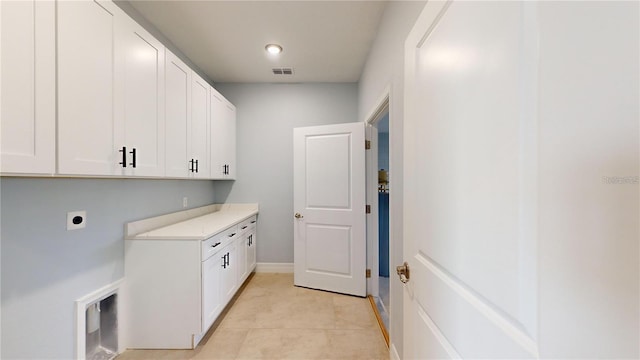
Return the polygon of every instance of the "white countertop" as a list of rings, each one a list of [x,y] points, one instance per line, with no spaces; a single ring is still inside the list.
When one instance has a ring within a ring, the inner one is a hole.
[[[129,223],[125,226],[125,240],[204,240],[258,213],[258,204],[217,204],[195,209],[193,209]]]

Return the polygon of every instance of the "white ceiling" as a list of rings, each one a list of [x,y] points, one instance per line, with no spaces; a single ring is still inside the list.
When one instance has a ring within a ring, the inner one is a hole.
[[[214,82],[358,82],[387,1],[178,1],[145,1],[129,1],[133,7],[162,33]],[[269,43],[279,43],[285,50],[277,57],[270,57],[263,48]],[[272,75],[273,67],[293,67],[294,75]]]

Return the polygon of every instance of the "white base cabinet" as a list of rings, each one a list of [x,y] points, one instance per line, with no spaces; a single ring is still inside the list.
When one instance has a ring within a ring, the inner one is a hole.
[[[251,252],[247,236],[251,232],[255,233],[256,214],[239,222],[229,223],[226,228],[203,240],[174,234],[176,227],[184,226],[192,229],[196,225],[201,225],[196,217],[170,226],[164,234],[161,229],[152,231],[147,235],[130,238],[125,241],[125,270],[126,298],[125,303],[127,347],[139,349],[190,349],[196,346],[255,267],[255,251],[248,257]]]
[[[243,283],[252,271],[253,272],[256,266],[256,248],[255,244],[256,236],[256,225],[257,219],[254,217],[246,220],[238,225],[238,229],[240,236],[237,241],[236,249],[238,258],[238,264],[237,277],[239,283]]]

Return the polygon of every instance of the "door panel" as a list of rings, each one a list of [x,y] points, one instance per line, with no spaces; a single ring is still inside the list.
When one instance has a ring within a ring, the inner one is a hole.
[[[350,209],[351,205],[350,181],[350,154],[351,138],[350,134],[338,134],[334,135],[307,137],[306,142],[307,189],[306,198],[306,208],[339,209]]]
[[[165,71],[166,101],[165,109],[166,113],[166,133],[171,135],[166,137],[166,177],[188,177],[188,162],[190,149],[188,147],[188,119],[190,115],[191,71],[186,65],[171,52],[166,51]]]
[[[164,141],[165,137],[164,110],[164,46],[131,20],[126,22],[123,31],[121,41],[123,45],[124,61],[123,85],[122,92],[124,106],[118,107],[123,113],[125,132],[125,143],[129,149],[136,149],[136,169],[128,165],[127,172],[132,175],[147,176],[164,176]]]
[[[119,56],[115,41],[118,16],[123,16],[115,4],[108,2],[80,1],[62,1],[57,3],[58,102],[58,138],[59,174],[105,175],[120,175],[123,169],[118,163],[121,157],[118,151],[124,145],[122,135],[117,132],[117,120],[114,114],[114,99],[116,71],[115,60]]]
[[[191,106],[190,135],[191,158],[197,161],[196,171],[192,172],[194,178],[207,178],[210,176],[209,171],[209,153],[208,143],[209,119],[209,93],[210,85],[196,74],[192,74]]]
[[[51,174],[55,172],[55,74],[55,4],[51,2],[35,1],[4,1],[0,3],[1,49],[2,56],[1,65],[1,88],[0,173],[34,173]]]
[[[366,294],[365,268],[366,264],[365,215],[365,170],[364,147],[364,124],[360,123],[344,124],[294,129],[294,209],[302,217],[295,219],[294,252],[294,281],[295,285],[362,296]]]
[[[352,245],[351,240],[351,227],[347,226],[335,226],[320,224],[311,224],[307,223],[306,242],[307,240],[306,249],[307,269],[312,272],[350,276],[351,266],[350,262]]]
[[[222,272],[222,258],[216,254],[202,263],[202,285],[203,291],[202,314],[202,326],[201,330],[203,335],[208,329],[222,310],[221,282]]]
[[[414,330],[428,329],[450,356],[501,358],[525,358],[537,356],[537,328],[535,226],[536,205],[535,200],[535,155],[536,133],[527,131],[535,100],[530,97],[535,77],[534,64],[536,44],[531,38],[531,6],[521,2],[487,3],[453,2],[428,4],[407,42],[406,54],[407,118],[405,125],[405,257],[411,268],[411,278],[406,296],[410,296],[409,307],[405,307],[405,324]],[[410,351],[408,358],[440,357],[441,353],[418,345],[423,335],[404,330]]]

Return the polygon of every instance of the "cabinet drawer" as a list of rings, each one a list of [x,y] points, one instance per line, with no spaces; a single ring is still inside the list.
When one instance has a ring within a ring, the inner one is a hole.
[[[258,218],[254,215],[238,224],[238,229],[239,233],[242,233],[249,230],[253,227],[255,227],[256,222]]]
[[[202,241],[202,256],[201,260],[204,261],[226,246],[232,241],[237,238],[238,234],[238,226],[234,225],[208,239]]]
[[[204,261],[206,260],[224,247],[225,245],[224,239],[221,238],[219,234],[206,240],[202,241],[202,253],[201,251],[202,256],[201,260]]]

